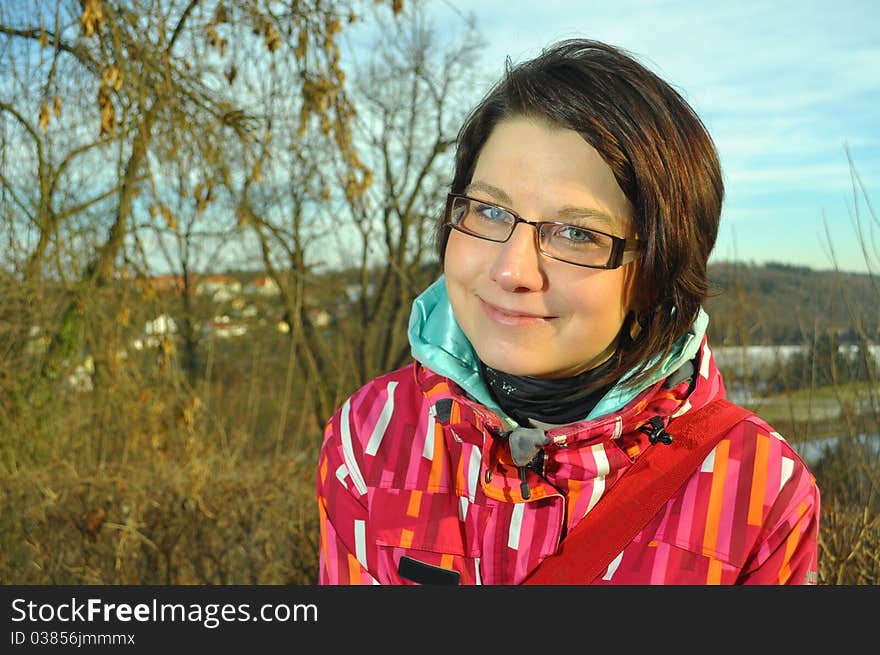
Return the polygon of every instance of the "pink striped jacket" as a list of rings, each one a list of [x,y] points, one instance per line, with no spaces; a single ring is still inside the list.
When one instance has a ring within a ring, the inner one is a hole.
[[[521,497],[519,476],[505,440],[496,438],[502,423],[492,411],[468,398],[456,384],[416,362],[375,379],[354,393],[327,422],[317,473],[317,493],[321,527],[319,585],[448,583],[503,585],[520,583],[544,559],[554,553],[562,538],[584,517],[645,449],[651,446],[644,427],[652,417],[670,418],[725,394],[722,380],[704,338],[696,383],[664,388],[662,381],[648,388],[618,413],[550,430],[541,473],[527,470],[530,498]],[[763,420],[753,416],[732,428],[682,487],[595,580],[571,581],[576,584],[816,584],[820,496],[814,477],[791,446]]]

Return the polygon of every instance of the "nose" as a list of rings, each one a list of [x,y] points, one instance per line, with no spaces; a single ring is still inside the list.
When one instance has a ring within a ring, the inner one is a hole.
[[[544,288],[546,280],[542,266],[542,256],[538,249],[535,227],[521,222],[514,229],[510,237],[506,242],[497,244],[498,249],[490,271],[491,278],[505,290],[515,292],[536,291]]]

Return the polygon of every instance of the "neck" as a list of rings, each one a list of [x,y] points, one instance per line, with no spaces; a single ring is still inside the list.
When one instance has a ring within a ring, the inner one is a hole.
[[[523,426],[533,425],[532,421],[548,424],[562,425],[583,420],[604,395],[612,385],[596,386],[595,382],[611,368],[612,360],[609,356],[601,365],[574,376],[550,379],[513,375],[490,367],[479,361],[480,372],[493,397],[507,414]]]

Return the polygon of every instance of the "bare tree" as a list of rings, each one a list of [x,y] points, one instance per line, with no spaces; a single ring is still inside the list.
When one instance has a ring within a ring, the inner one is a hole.
[[[319,425],[330,414],[343,395],[371,375],[403,363],[409,351],[405,328],[413,298],[437,272],[431,253],[430,235],[450,174],[450,148],[476,88],[471,77],[477,63],[478,38],[471,21],[462,18],[455,41],[443,44],[431,26],[425,3],[411,3],[393,20],[377,12],[369,22],[375,33],[367,61],[353,67],[350,97],[355,115],[352,140],[356,165],[320,143],[321,135],[331,134],[332,114],[320,114],[311,148],[296,148],[298,126],[284,118],[291,113],[269,82],[263,90],[263,105],[272,109],[274,141],[264,151],[262,172],[271,181],[260,187],[243,183],[240,212],[258,240],[265,270],[279,283],[286,319],[290,325],[291,353],[300,381],[298,407],[311,407],[311,423]],[[327,284],[335,269],[338,281],[332,292],[349,306],[346,316],[337,316],[332,330],[324,330],[317,320],[327,321],[327,313],[314,313],[313,298],[333,306]]]
[[[461,124],[482,85],[475,82],[480,40],[472,19],[462,17],[460,25],[447,26],[456,38],[441,42],[424,3],[408,3],[403,19],[393,24],[383,23],[368,63],[356,69],[352,93],[359,109],[357,133],[363,155],[375,177],[367,193],[360,197],[349,193],[345,195],[347,216],[354,231],[345,246],[349,261],[357,272],[357,306],[349,321],[358,379],[364,379],[403,364],[409,353],[406,329],[412,300],[438,272],[430,237],[451,179],[451,149]],[[338,170],[340,181],[350,186],[344,169]]]
[[[5,79],[0,107],[3,129],[0,186],[16,210],[4,219],[18,236],[14,247],[23,255],[19,267],[25,277],[41,277],[51,252],[57,257],[56,275],[67,280],[66,298],[44,360],[43,376],[54,380],[83,344],[83,327],[95,291],[112,283],[129,246],[135,228],[152,220],[168,222],[167,212],[148,214],[153,204],[139,200],[148,193],[163,206],[162,195],[174,185],[172,161],[185,161],[194,179],[186,184],[220,189],[237,175],[249,175],[261,154],[258,142],[267,132],[264,112],[246,95],[247,81],[258,78],[272,59],[296,61],[295,75],[288,79],[288,93],[297,98],[301,125],[304,130],[314,114],[336,110],[328,135],[342,158],[355,170],[359,164],[351,147],[350,124],[336,39],[360,2],[282,1],[225,2],[221,0],[60,0],[28,6],[5,0],[0,5],[0,52],[4,52]],[[252,164],[244,169],[230,169],[227,159]],[[87,254],[83,259],[61,257],[65,250]],[[211,220],[229,221],[218,213]]]

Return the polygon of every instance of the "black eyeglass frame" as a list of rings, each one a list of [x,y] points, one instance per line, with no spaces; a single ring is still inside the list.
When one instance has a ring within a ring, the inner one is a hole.
[[[609,234],[596,229],[573,225],[572,227],[588,230],[612,239],[612,246],[609,258],[605,265],[598,265],[582,264],[557,257],[547,252],[542,248],[540,234],[543,225],[572,225],[558,221],[532,221],[524,219],[516,212],[496,202],[480,200],[464,194],[448,193],[444,213],[446,225],[464,234],[497,243],[507,242],[513,234],[517,224],[522,223],[535,227],[535,242],[540,253],[546,257],[572,265],[587,268],[607,270],[615,269],[629,263],[622,261],[625,253],[638,251],[644,249],[644,241],[637,239],[628,239]],[[455,199],[461,199],[477,203],[495,206],[509,213],[514,219],[509,235],[503,240],[495,239],[472,232],[454,223],[451,218],[452,207]]]

